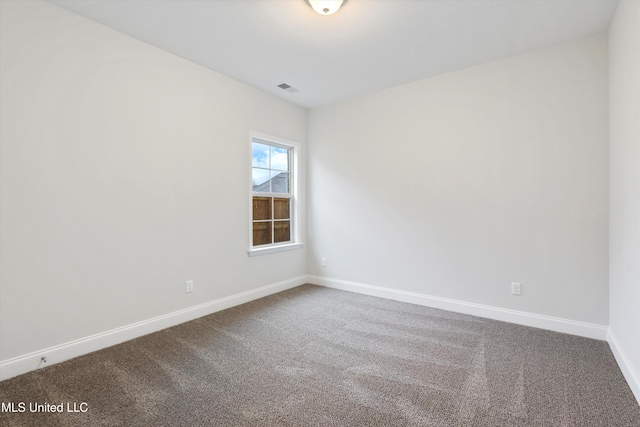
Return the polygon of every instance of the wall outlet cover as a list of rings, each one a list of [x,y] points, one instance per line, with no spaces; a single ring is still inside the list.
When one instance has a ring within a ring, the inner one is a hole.
[[[521,295],[521,283],[516,282],[512,282],[511,285],[511,291],[512,295]]]

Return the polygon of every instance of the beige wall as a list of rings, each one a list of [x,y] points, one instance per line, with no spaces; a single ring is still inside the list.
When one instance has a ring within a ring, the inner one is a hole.
[[[601,325],[608,324],[608,100],[607,37],[601,35],[372,93],[309,112],[309,272],[318,276]],[[522,283],[522,297],[510,296],[510,282]],[[322,257],[327,258],[327,267],[320,267]]]
[[[306,132],[306,111],[248,86],[184,60],[47,3],[1,1],[1,25],[1,214],[0,361],[305,274],[305,249],[251,258],[247,254],[249,238],[250,130],[304,143]],[[189,279],[195,280],[195,292],[185,295],[185,283]]]
[[[623,371],[637,398],[640,402],[640,177],[640,1],[620,1],[609,34],[610,68],[610,273],[610,332],[617,345],[618,353]]]

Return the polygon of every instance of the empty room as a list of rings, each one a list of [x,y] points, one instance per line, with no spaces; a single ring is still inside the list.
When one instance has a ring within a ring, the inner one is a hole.
[[[0,426],[640,426],[640,0],[0,0]]]

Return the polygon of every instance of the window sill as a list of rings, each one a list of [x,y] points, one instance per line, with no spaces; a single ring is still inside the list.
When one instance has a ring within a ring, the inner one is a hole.
[[[285,251],[298,249],[304,247],[304,243],[289,243],[285,244],[260,248],[254,248],[247,251],[248,255],[250,257]]]

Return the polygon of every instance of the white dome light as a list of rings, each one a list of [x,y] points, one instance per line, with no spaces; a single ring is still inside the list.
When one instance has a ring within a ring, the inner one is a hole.
[[[342,5],[347,1],[345,0],[305,0],[316,12],[322,15],[330,15],[338,11]]]

